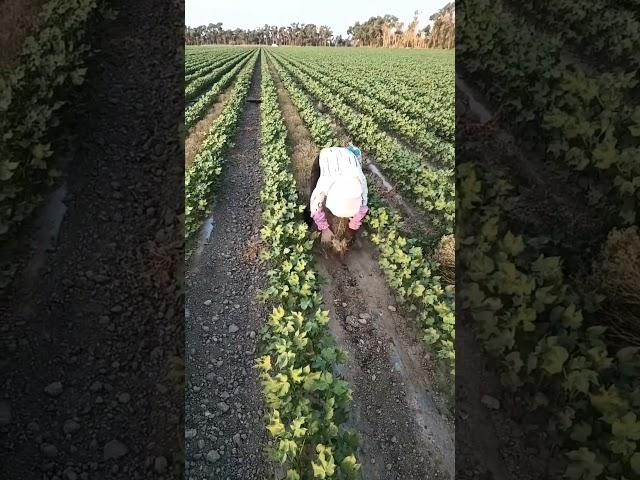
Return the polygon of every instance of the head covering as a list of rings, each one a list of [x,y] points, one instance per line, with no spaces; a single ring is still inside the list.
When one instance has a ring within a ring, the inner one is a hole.
[[[326,202],[326,206],[331,212],[334,215],[341,218],[350,218],[357,214],[360,209],[362,202],[362,186],[358,178],[354,177],[338,177],[327,192]]]
[[[350,144],[345,148],[355,154],[358,157],[362,156],[361,155],[361,150],[357,147],[351,144]]]

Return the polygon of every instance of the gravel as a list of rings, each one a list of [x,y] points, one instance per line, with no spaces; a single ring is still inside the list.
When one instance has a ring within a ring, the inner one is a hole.
[[[46,386],[44,390],[46,393],[52,397],[57,397],[62,394],[63,390],[63,386],[61,382],[57,381],[50,384]]]
[[[61,142],[69,137],[74,144],[61,168],[67,193],[62,199],[66,208],[56,240],[37,257],[40,246],[31,242],[32,232],[28,224],[23,238],[17,238],[10,256],[23,268],[11,286],[0,293],[0,338],[13,350],[3,359],[2,397],[11,402],[10,424],[0,426],[0,462],[3,479],[132,479],[149,478],[144,459],[164,455],[169,459],[165,480],[179,472],[180,447],[176,433],[180,428],[184,397],[180,383],[166,378],[175,368],[171,358],[183,356],[183,299],[176,285],[182,260],[183,232],[179,215],[184,212],[182,150],[179,131],[184,105],[181,91],[184,76],[183,41],[175,23],[184,13],[178,2],[113,0],[109,6],[119,13],[117,20],[92,26],[94,54],[89,59],[87,75],[69,119],[67,131],[57,132]],[[127,392],[135,402],[120,403],[118,393]],[[32,263],[28,269],[22,267],[39,257],[43,263]],[[0,425],[5,416],[0,406]]]
[[[263,415],[262,392],[255,366],[259,336],[247,333],[259,331],[268,315],[267,307],[257,300],[257,291],[265,286],[264,267],[247,255],[248,247],[258,239],[261,225],[261,204],[259,194],[262,184],[262,173],[259,165],[259,103],[247,103],[238,125],[234,145],[227,155],[212,214],[213,230],[208,241],[196,240],[185,274],[187,290],[186,306],[189,314],[186,320],[186,341],[189,354],[186,360],[189,387],[186,394],[185,421],[187,430],[186,451],[186,478],[192,480],[217,478],[232,480],[272,478],[263,452],[267,444]],[[249,97],[259,97],[260,74],[258,65],[253,78]],[[197,429],[198,435],[190,434]]]
[[[103,453],[103,457],[105,461],[111,459],[116,459],[122,457],[128,453],[128,448],[124,444],[119,441],[114,439],[109,442],[104,446]]]

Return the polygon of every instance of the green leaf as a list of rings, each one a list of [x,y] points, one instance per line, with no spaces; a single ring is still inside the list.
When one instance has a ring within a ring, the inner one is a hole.
[[[596,455],[585,447],[581,447],[580,449],[568,452],[567,456],[571,461],[565,472],[565,476],[572,480],[596,480],[600,474],[604,471],[604,466],[596,460]]]
[[[561,372],[564,364],[569,356],[567,350],[563,347],[556,345],[549,348],[542,356],[543,361],[542,364],[542,368],[546,370],[550,375],[556,374]]]
[[[631,457],[629,461],[629,463],[633,472],[639,475],[640,475],[640,452],[635,452]]]

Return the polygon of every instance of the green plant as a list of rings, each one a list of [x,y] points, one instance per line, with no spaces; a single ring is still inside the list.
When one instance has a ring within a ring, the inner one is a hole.
[[[16,68],[0,74],[0,239],[4,239],[30,216],[41,201],[42,196],[60,174],[55,167],[56,154],[59,150],[58,137],[64,112],[68,111],[70,95],[83,83],[87,71],[85,60],[90,48],[86,34],[89,23],[96,12],[98,5],[97,0],[51,0],[42,7],[39,31],[26,39]]]
[[[513,189],[504,179],[481,170],[478,165],[468,162],[460,164],[457,190],[461,222],[457,235],[463,247],[458,254],[463,274],[460,290],[463,308],[470,312],[475,322],[478,338],[486,351],[497,359],[504,386],[517,393],[529,410],[527,419],[548,437],[548,442],[562,450],[565,455],[564,477],[571,479],[633,479],[640,475],[638,448],[640,425],[636,413],[640,407],[640,348],[628,347],[616,349],[609,347],[605,341],[606,330],[583,304],[581,298],[565,280],[561,258],[540,254],[537,240],[512,232],[504,218],[514,194]]]
[[[236,84],[221,113],[211,125],[203,143],[191,166],[185,174],[185,233],[188,238],[197,230],[210,208],[213,198],[213,193],[217,184],[224,162],[224,156],[231,144],[237,122],[246,97],[257,57],[257,53],[255,53],[239,74]]]
[[[278,104],[277,94],[263,54],[262,62],[261,149],[265,183],[260,195],[264,206],[261,236],[266,247],[261,257],[271,268],[267,274],[268,283],[260,298],[276,304],[261,334],[264,353],[257,364],[263,384],[267,413],[267,429],[275,444],[270,452],[273,459],[286,467],[286,480],[321,478],[332,479],[355,479],[359,468],[354,453],[357,446],[357,436],[344,428],[351,393],[346,382],[334,373],[334,366],[345,359],[328,332],[328,312],[322,308],[317,274],[313,268],[312,245],[306,225],[299,218],[304,207],[298,205],[295,184],[286,147],[286,130]]]

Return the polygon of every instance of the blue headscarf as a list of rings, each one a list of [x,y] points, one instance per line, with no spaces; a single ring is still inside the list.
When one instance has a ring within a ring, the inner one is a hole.
[[[345,148],[355,154],[358,157],[362,156],[361,155],[361,150],[357,147],[351,144],[350,144]]]

